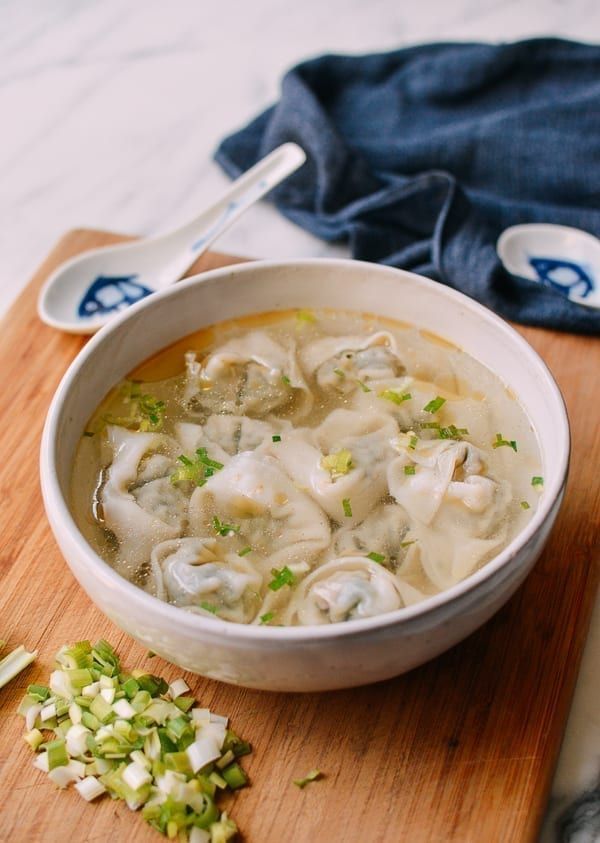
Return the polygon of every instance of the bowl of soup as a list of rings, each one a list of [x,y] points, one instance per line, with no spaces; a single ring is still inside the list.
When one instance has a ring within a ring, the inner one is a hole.
[[[247,263],[208,272],[144,300],[115,319],[88,343],[65,374],[48,413],[41,449],[41,479],[46,512],[60,548],[77,580],[104,613],[144,646],[186,669],[222,681],[265,690],[316,691],[365,684],[401,674],[447,650],[490,618],[524,581],[545,544],[561,502],[568,467],[569,429],[562,397],[548,369],[531,347],[504,321],[460,293],[405,271],[353,261],[315,260]]]

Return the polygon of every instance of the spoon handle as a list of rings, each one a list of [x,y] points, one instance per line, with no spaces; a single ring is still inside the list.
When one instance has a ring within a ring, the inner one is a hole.
[[[167,236],[177,243],[180,253],[166,266],[157,279],[156,287],[164,287],[177,281],[202,253],[252,205],[303,164],[306,159],[306,153],[296,144],[291,142],[279,146],[233,182],[230,188],[221,196],[217,202],[205,210],[197,217],[172,234]]]

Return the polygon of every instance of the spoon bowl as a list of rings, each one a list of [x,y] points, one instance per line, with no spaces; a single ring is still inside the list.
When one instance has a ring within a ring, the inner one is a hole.
[[[593,235],[579,229],[553,224],[524,224],[507,228],[497,241],[497,253],[509,273],[543,284],[559,292],[575,303],[589,307],[600,308],[600,240]]]
[[[276,149],[238,178],[218,200],[193,220],[173,231],[140,241],[95,249],[64,263],[49,277],[41,291],[38,301],[38,314],[46,324],[69,333],[93,334],[115,315],[145,297],[179,280],[200,255],[245,211],[304,163],[306,156],[303,150],[295,143],[286,143]]]

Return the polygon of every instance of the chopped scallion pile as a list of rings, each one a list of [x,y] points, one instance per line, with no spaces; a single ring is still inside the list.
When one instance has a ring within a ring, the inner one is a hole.
[[[140,382],[133,381],[126,383],[123,392],[123,402],[130,405],[129,415],[121,417],[105,416],[104,421],[109,424],[113,424],[144,432],[156,432],[162,430],[166,407],[163,401],[150,394],[142,394]]]
[[[296,582],[295,576],[288,566],[285,566],[281,569],[272,568],[271,573],[273,577],[272,581],[268,585],[269,589],[276,592],[285,586],[294,586]]]
[[[237,759],[251,751],[250,746],[227,728],[227,719],[196,706],[193,697],[184,695],[190,689],[182,678],[171,683],[140,670],[124,672],[112,647],[103,640],[93,647],[85,641],[61,649],[57,656],[57,669],[51,673],[49,686],[31,685],[19,709],[26,722],[25,740],[37,754],[33,765],[45,772],[57,787],[64,788],[72,783],[83,799],[91,801],[107,792],[113,799],[123,799],[131,810],[141,809],[142,816],[151,826],[169,838],[192,843],[225,843],[237,833],[237,826],[217,804],[219,791],[235,790],[247,784],[247,778]],[[79,686],[84,673],[92,680],[88,686]],[[45,740],[43,732],[53,733],[53,738]],[[50,708],[52,717],[43,715]]]
[[[297,779],[293,780],[293,784],[302,789],[307,785],[312,782],[317,780],[323,777],[322,771],[315,769],[310,771],[307,775],[302,778]]]
[[[504,439],[501,433],[497,433],[495,441],[492,443],[492,447],[495,449],[506,446],[512,448],[517,453],[517,444],[515,440],[508,440]]]

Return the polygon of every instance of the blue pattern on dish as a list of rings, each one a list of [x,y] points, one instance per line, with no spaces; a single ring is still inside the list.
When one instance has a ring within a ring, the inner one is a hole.
[[[138,276],[135,274],[127,276],[98,276],[90,286],[79,304],[78,316],[82,318],[88,318],[118,311],[140,300],[154,291],[135,281]]]
[[[585,299],[594,289],[594,282],[592,277],[585,269],[575,262],[559,259],[536,257],[530,257],[529,262],[536,273],[540,282],[547,285],[569,297],[573,294]]]

